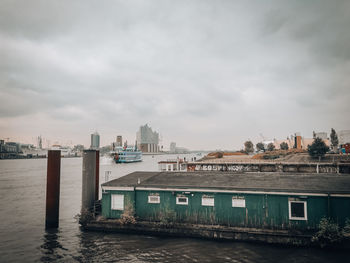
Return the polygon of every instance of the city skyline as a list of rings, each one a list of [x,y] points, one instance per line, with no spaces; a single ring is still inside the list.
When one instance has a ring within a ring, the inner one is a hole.
[[[230,1],[126,1],[110,1],[87,5],[84,1],[51,3],[14,1],[2,3],[0,13],[0,137],[32,144],[32,139],[40,135],[49,140],[63,142],[71,141],[75,144],[89,145],[91,132],[98,131],[101,136],[101,145],[107,145],[119,135],[131,142],[135,141],[137,129],[146,123],[163,136],[162,145],[168,147],[171,141],[191,149],[241,149],[245,140],[259,141],[260,134],[268,138],[284,138],[298,132],[307,137],[312,137],[312,131],[329,132],[332,127],[337,131],[349,129],[348,120],[350,92],[348,81],[350,66],[349,44],[350,3],[346,1],[291,2],[269,1],[263,3],[259,1],[240,2]]]

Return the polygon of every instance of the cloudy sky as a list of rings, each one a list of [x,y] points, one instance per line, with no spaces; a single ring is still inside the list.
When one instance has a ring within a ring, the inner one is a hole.
[[[312,130],[329,132],[332,127],[337,130],[350,129],[350,1],[203,1],[154,1],[24,1],[2,0],[0,4],[0,138],[32,143],[35,136],[41,135],[51,142],[82,144],[89,146],[90,134],[96,130],[100,133],[103,146],[108,144],[120,134],[133,143],[138,127],[146,123],[161,133],[165,148],[174,140],[178,145],[194,149],[239,149],[247,138],[259,142],[261,133],[267,138],[285,138],[297,131],[306,137],[312,137]]]

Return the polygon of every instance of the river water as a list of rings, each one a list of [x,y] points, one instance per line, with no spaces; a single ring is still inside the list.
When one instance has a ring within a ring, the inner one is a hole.
[[[0,262],[175,262],[283,262],[349,262],[350,254],[345,251],[330,251],[314,248],[299,248],[240,242],[224,242],[200,239],[159,237],[143,235],[132,235],[113,233],[87,232],[81,231],[74,217],[80,211],[81,195],[82,158],[62,158],[61,165],[60,226],[57,231],[45,231],[46,168],[47,164],[47,159],[7,160],[0,160]],[[114,179],[134,171],[158,171],[158,160],[175,159],[176,156],[163,155],[143,156],[144,162],[129,164],[115,164],[110,159],[102,157],[100,162],[100,182],[103,183],[105,179],[105,171],[112,171],[109,180]],[[192,158],[188,154],[186,158]]]

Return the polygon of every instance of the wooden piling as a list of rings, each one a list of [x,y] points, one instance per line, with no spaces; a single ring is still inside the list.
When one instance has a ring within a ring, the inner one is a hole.
[[[100,154],[99,150],[96,150],[96,173],[95,177],[96,176],[95,193],[95,200],[97,201],[99,198],[99,168],[100,158]]]
[[[96,150],[84,150],[83,154],[83,158],[82,181],[82,199],[81,214],[84,215],[92,212],[94,208],[96,183]]]
[[[48,150],[47,167],[47,177],[46,200],[46,218],[45,225],[46,229],[51,228],[58,228],[59,224],[59,210],[60,188],[60,172],[61,154],[61,150]]]

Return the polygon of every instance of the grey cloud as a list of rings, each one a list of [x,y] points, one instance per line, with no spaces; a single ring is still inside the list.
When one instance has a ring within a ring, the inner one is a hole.
[[[110,1],[99,2],[71,1],[50,2],[44,1],[3,1],[0,5],[0,125],[4,128],[3,122],[25,116],[30,121],[35,114],[41,114],[42,124],[39,129],[33,125],[29,131],[44,129],[49,132],[51,126],[57,129],[66,122],[78,144],[82,137],[77,134],[99,128],[108,135],[121,128],[125,132],[133,135],[139,125],[149,121],[159,128],[168,140],[177,139],[185,146],[203,148],[229,148],[228,142],[237,149],[245,137],[254,138],[259,131],[277,137],[283,137],[298,130],[302,122],[305,131],[314,129],[313,124],[328,130],[328,123],[343,123],[346,118],[343,112],[350,109],[344,102],[350,97],[347,78],[350,69],[348,65],[350,34],[348,30],[350,6],[346,1],[293,2],[287,1],[246,2],[226,1]],[[199,147],[217,131],[217,127],[223,127],[216,140],[207,146]],[[15,130],[11,127],[0,132],[0,137]],[[315,122],[303,120],[316,113]]]

